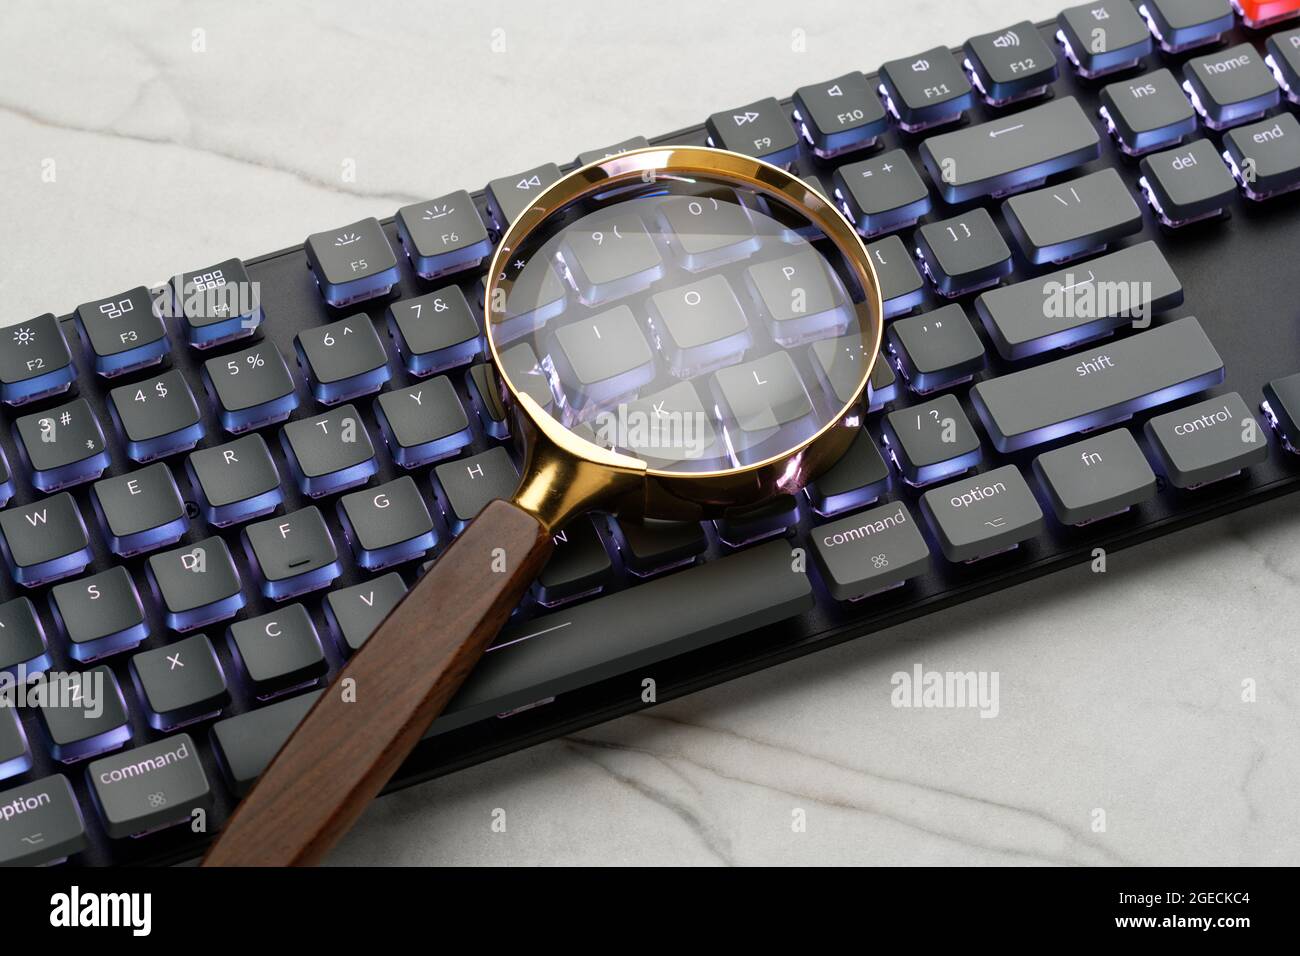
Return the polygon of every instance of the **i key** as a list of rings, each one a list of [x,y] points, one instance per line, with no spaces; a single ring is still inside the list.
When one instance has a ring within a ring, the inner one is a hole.
[[[310,506],[290,514],[249,525],[244,529],[243,540],[246,552],[259,577],[263,594],[272,600],[281,601],[328,586],[343,573],[333,539],[317,507]]]
[[[310,235],[304,244],[308,263],[326,302],[336,308],[388,294],[399,279],[397,260],[383,228],[372,216],[339,229]]]
[[[28,321],[3,330],[0,335],[0,400],[9,405],[19,405],[68,390],[76,375],[76,370],[59,322],[53,314],[48,313]]]
[[[888,412],[882,422],[882,434],[890,456],[908,484],[919,487],[964,473],[979,463],[981,455],[980,442],[958,400],[949,393],[919,405]]]
[[[398,238],[416,271],[422,278],[433,279],[447,274],[477,267],[491,251],[491,243],[485,226],[469,194],[462,190],[430,201],[405,206],[398,210],[396,218]]]
[[[128,455],[134,460],[142,463],[194,448],[205,432],[196,401],[181,371],[174,369],[153,379],[113,389],[109,395],[110,412],[127,443]]]
[[[42,413],[26,416],[17,420],[15,427],[20,452],[29,469],[32,483],[38,490],[47,493],[99,478],[108,467],[110,460],[100,424],[85,399],[79,398],[67,404]]]

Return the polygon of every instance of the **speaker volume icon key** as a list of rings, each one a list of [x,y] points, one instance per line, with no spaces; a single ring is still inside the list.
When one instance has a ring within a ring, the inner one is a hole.
[[[994,38],[992,42],[994,47],[1001,48],[1007,48],[1020,46],[1021,42],[1017,33],[1013,30],[1009,30]]]

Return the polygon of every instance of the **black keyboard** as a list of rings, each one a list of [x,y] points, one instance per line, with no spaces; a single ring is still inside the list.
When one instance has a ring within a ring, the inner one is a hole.
[[[806,492],[703,525],[584,516],[567,529],[528,599],[391,785],[398,788],[641,708],[646,677],[661,701],[840,642],[1300,488],[1300,341],[1292,265],[1300,259],[1300,30],[1293,24],[1242,25],[1300,12],[1300,3],[1097,0],[1045,24],[1007,24],[954,49],[919,50],[868,73],[822,78],[788,97],[732,106],[681,132],[621,143],[399,209],[392,218],[339,224],[277,254],[186,267],[165,287],[140,286],[0,329],[0,562],[0,673],[46,674],[0,715],[0,863],[165,863],[198,855],[324,685],[428,564],[490,499],[511,494],[521,465],[485,363],[481,275],[502,228],[536,193],[576,164],[649,143],[718,145],[788,166],[832,197],[863,234],[881,278],[889,321],[864,429],[847,456]],[[831,376],[837,342],[811,343],[810,361]]]

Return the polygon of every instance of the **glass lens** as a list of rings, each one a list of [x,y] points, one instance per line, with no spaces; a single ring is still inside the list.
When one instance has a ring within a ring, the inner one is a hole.
[[[653,471],[695,473],[741,468],[790,452],[838,417],[857,389],[873,356],[863,355],[862,290],[849,266],[800,206],[782,196],[718,179],[662,174],[618,184],[553,211],[511,253],[501,275],[502,308],[489,309],[489,328],[505,377],[516,392],[526,392],[561,424],[595,444],[645,460]]]

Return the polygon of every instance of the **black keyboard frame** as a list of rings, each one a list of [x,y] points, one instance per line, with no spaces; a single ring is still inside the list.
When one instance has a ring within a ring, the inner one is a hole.
[[[1300,489],[1300,455],[1288,454],[1268,428],[1269,459],[1243,476],[1185,494],[1169,487],[1127,514],[1078,529],[1059,526],[1046,506],[1047,530],[1015,551],[966,566],[948,564],[936,548],[931,570],[905,587],[851,605],[834,602],[813,574],[817,605],[807,613],[668,660],[650,670],[611,676],[527,711],[445,732],[421,743],[389,786],[390,792],[642,709],[641,679],[654,676],[659,702],[678,697],[1091,559],[1094,548],[1116,551]],[[1266,381],[1300,370],[1300,300],[1287,291],[1287,263],[1300,262],[1300,191],[1260,203],[1236,197],[1228,221],[1201,224],[1173,233],[1160,231],[1144,202],[1144,229],[1109,250],[1155,238],[1185,288],[1185,303],[1155,322],[1195,313],[1225,361],[1226,381],[1213,392],[1240,391],[1248,406],[1257,409]],[[407,262],[394,295],[339,311],[326,307],[311,277],[302,245],[245,261],[250,279],[260,282],[267,319],[259,332],[293,362],[295,332],[365,310],[376,321],[385,341],[384,311],[389,303],[452,284],[418,280]],[[61,768],[36,743],[34,768],[5,788],[65,769],[85,813],[91,846],[76,860],[89,864],[168,864],[199,855],[210,838],[180,826],[136,840],[108,841],[95,815],[82,764]],[[1058,49],[1055,20],[1037,25],[1058,55],[1061,73],[1052,95],[1075,95],[1103,134],[1102,158],[1048,181],[1057,183],[1112,165],[1137,197],[1137,160],[1124,156],[1096,118],[1100,86],[1168,65],[1173,70],[1203,50],[1147,56],[1139,68],[1091,81],[1078,77]],[[147,371],[85,389],[96,377],[84,358],[70,315],[62,319],[79,371],[70,394],[1,413],[6,422],[81,394],[103,423],[114,463],[108,476],[130,470],[121,437],[112,433],[106,398],[111,385],[139,380]],[[95,559],[86,574],[123,562],[134,572],[152,629],[143,649],[170,643],[158,609],[143,591],[142,558],[116,561],[93,526],[88,484],[72,490],[90,527]],[[200,395],[198,368],[205,359],[249,346],[249,339],[202,353],[193,352],[173,333],[168,367],[187,368],[190,385]],[[130,684],[127,652],[107,660],[122,681],[132,717],[132,747],[163,736],[147,727]],[[234,805],[209,746],[200,746],[217,798],[209,825],[214,833]],[[984,458],[980,471],[1012,461],[1027,475],[1032,457],[1078,436],[1009,455],[997,454],[981,430]],[[15,476],[15,505],[38,498],[23,475],[10,427],[0,437]],[[926,137],[955,127],[908,135],[893,125],[876,150],[905,147],[920,171],[917,148]],[[342,660],[327,631],[318,593],[302,598],[318,627],[333,673]],[[966,122],[981,123],[1043,102],[1037,99],[997,109],[978,102]],[[651,139],[654,144],[704,144],[706,131],[701,124]],[[947,205],[931,188],[935,208],[923,221],[948,217],[975,205],[997,208],[1002,200]],[[990,345],[984,378],[1051,359],[1057,352],[1014,364],[1001,361]],[[825,172],[869,154],[853,154],[824,165],[802,150],[796,172]],[[206,629],[229,676],[238,673],[224,642],[225,623]],[[246,618],[272,609],[245,574]],[[889,498],[902,500],[918,515],[917,493],[892,473]],[[1226,43],[1256,42],[1298,21],[1261,31],[1233,30]],[[211,408],[205,405],[206,446],[227,440]],[[1031,267],[1018,254],[1011,282],[1052,271],[1058,266]],[[248,692],[232,679],[233,704],[225,715],[252,710]],[[378,447],[383,441],[375,424],[369,396],[355,402]],[[412,381],[389,343],[392,389]],[[295,417],[322,412],[297,373],[301,403]],[[284,513],[312,504],[286,479]],[[341,587],[367,579],[345,555]],[[402,474],[380,449],[378,483]],[[284,475],[277,426],[262,430]],[[457,283],[477,303],[477,272],[468,272]],[[241,526],[221,532],[244,570],[237,538]],[[413,473],[427,501],[431,497],[428,465]],[[26,593],[4,575],[0,601]],[[48,604],[43,590],[31,595],[49,631]],[[463,368],[448,373],[463,401],[467,399]],[[1159,411],[1137,414],[1128,425],[1142,443],[1141,423]],[[812,514],[805,504],[797,536],[806,541]],[[50,633],[55,668],[71,666]],[[952,389],[975,424],[965,385]],[[381,220],[395,250],[400,250],[392,217]],[[462,456],[491,446],[475,426],[475,442]],[[40,741],[35,715],[25,714],[28,737]],[[186,543],[208,535],[201,519],[184,539]],[[927,287],[924,311],[946,302]],[[968,295],[959,298],[986,343]],[[187,729],[202,745],[210,723]],[[1219,143],[1223,136],[1202,125],[1198,134]],[[174,456],[170,460],[183,492],[188,488]],[[904,392],[893,408],[923,400]],[[321,506],[334,528],[332,495]],[[995,216],[1011,248],[1016,249],[1002,216]],[[707,561],[724,553],[712,537]],[[880,415],[867,422],[878,442]],[[482,191],[472,194],[482,214],[486,205]],[[409,584],[419,564],[401,568]],[[1284,99],[1280,110],[1297,109]]]

